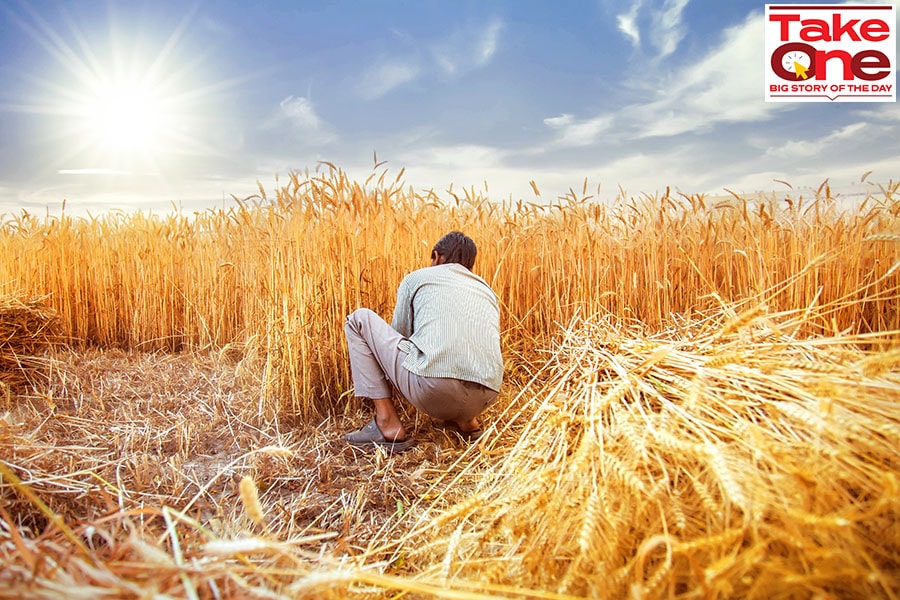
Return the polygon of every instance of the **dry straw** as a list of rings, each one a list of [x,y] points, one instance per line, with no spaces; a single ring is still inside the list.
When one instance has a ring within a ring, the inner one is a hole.
[[[314,174],[293,174],[282,189],[195,216],[13,217],[0,231],[0,276],[50,303],[40,314],[58,314],[65,338],[76,350],[52,355],[61,364],[14,399],[0,419],[0,567],[5,592],[15,596],[207,597],[688,598],[792,597],[898,598],[900,496],[898,314],[897,185],[890,185],[851,212],[826,191],[815,198],[722,199],[666,194],[594,203],[585,188],[554,201],[489,203],[475,189],[415,193],[381,170],[361,184],[327,164]],[[341,323],[349,310],[365,304],[389,316],[396,285],[405,272],[424,264],[433,241],[448,229],[462,229],[479,241],[478,269],[501,296],[507,380],[482,441],[468,446],[433,429],[422,415],[404,414],[420,443],[408,453],[360,455],[340,444],[340,434],[370,416],[353,410]]]
[[[900,454],[897,445],[900,374],[895,368],[864,377],[855,365],[882,354],[861,353],[857,348],[875,339],[838,336],[799,340],[771,335],[771,320],[746,321],[743,336],[725,314],[719,328],[701,336],[686,336],[678,329],[647,337],[641,331],[605,320],[590,319],[571,326],[554,353],[551,377],[523,391],[525,398],[535,397],[534,411],[519,413],[507,427],[521,434],[492,436],[485,450],[504,448],[503,457],[470,495],[472,499],[435,514],[428,512],[401,546],[420,549],[407,559],[421,567],[421,576],[522,586],[583,597],[615,598],[816,596],[851,598],[897,597],[900,541],[893,526],[899,506]],[[745,359],[712,366],[705,349],[711,337]],[[811,364],[827,365],[829,374],[795,367],[799,355]],[[778,329],[789,330],[802,313],[780,320]]]
[[[59,323],[53,310],[48,307],[46,298],[30,298],[14,294],[0,296],[0,384],[5,389],[21,390],[24,386],[39,379],[46,379],[50,363],[45,354],[50,347],[59,341]]]

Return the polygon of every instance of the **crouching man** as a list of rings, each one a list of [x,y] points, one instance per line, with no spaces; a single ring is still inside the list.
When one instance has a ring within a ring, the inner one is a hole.
[[[450,232],[436,243],[431,254],[431,265],[409,273],[399,285],[393,319],[390,325],[370,309],[361,308],[348,315],[345,326],[355,396],[373,401],[375,416],[361,429],[345,435],[344,439],[353,446],[370,449],[380,445],[391,452],[404,450],[415,444],[401,422],[392,400],[392,388],[414,407],[438,421],[438,425],[456,432],[467,440],[477,439],[482,431],[478,416],[497,398],[503,376],[503,362],[500,346],[499,304],[496,295],[486,281],[471,271],[477,251],[475,243],[461,232]]]

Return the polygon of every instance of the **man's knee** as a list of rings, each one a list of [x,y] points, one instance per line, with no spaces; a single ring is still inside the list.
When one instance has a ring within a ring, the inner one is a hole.
[[[345,330],[348,328],[352,329],[354,332],[359,333],[361,329],[369,320],[371,314],[375,314],[370,309],[364,308],[359,308],[348,315],[345,321]]]

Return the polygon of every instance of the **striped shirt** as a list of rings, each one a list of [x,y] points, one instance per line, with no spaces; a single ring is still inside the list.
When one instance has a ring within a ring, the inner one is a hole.
[[[420,376],[450,378],[478,383],[499,392],[503,377],[503,362],[500,346],[499,304],[495,293],[485,281],[460,264],[450,263],[418,269],[407,275],[399,285],[392,327],[405,337],[398,347],[409,355],[403,362],[404,368]]]

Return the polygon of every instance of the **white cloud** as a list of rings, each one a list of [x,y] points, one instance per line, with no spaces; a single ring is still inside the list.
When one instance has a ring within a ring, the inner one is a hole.
[[[451,169],[470,168],[478,169],[483,168],[494,168],[502,165],[507,152],[494,147],[474,144],[460,144],[458,145],[432,146],[424,149],[417,149],[413,155],[401,158],[415,159],[416,163],[422,166],[447,168]]]
[[[334,142],[337,137],[332,128],[317,114],[313,102],[307,97],[289,96],[280,101],[276,114],[261,125],[261,129],[265,131],[280,131],[288,133],[293,140],[301,139],[304,143],[323,144]]]
[[[796,160],[814,157],[836,145],[845,143],[850,140],[857,139],[859,134],[867,127],[867,123],[855,123],[846,126],[816,140],[790,140],[776,147],[771,147],[766,150],[766,155],[772,157]]]
[[[617,22],[618,28],[625,36],[631,40],[633,46],[638,47],[640,46],[640,32],[632,15],[617,15]]]
[[[320,124],[320,119],[316,114],[311,101],[304,97],[299,97],[289,96],[280,102],[280,109],[281,113],[294,127],[306,130],[319,128]]]
[[[650,153],[635,151],[604,165],[598,171],[601,182],[608,186],[622,186],[627,194],[647,193],[652,194],[670,185],[688,186],[684,189],[694,192],[708,184],[706,180],[708,174],[705,170],[698,172],[691,168],[690,157],[692,153],[688,147],[684,147],[675,152],[670,149],[660,149],[656,152]],[[628,188],[636,185],[640,185],[640,188]]]
[[[458,76],[485,66],[490,63],[498,51],[500,39],[504,26],[501,20],[493,20],[482,26],[463,27],[452,32],[444,39],[430,46],[430,51],[437,68],[447,76]]]
[[[405,59],[397,60],[384,60],[373,66],[362,76],[362,80],[358,88],[359,93],[364,99],[371,100],[379,98],[387,94],[396,88],[416,79],[421,73],[420,67],[416,64]]]
[[[654,13],[652,30],[653,34],[651,38],[659,51],[661,58],[674,53],[685,34],[682,21],[682,12],[690,0],[665,0],[662,8]]]
[[[880,103],[874,108],[867,110],[860,110],[857,114],[863,118],[886,123],[900,123],[900,103]]]
[[[579,120],[569,113],[545,119],[544,124],[558,134],[552,145],[560,147],[573,147],[593,144],[603,135],[619,140],[674,136],[708,130],[722,122],[742,122],[767,120],[776,111],[791,110],[791,105],[763,102],[763,64],[760,58],[763,31],[761,16],[754,12],[742,24],[725,30],[721,43],[697,62],[670,73],[656,82],[656,94],[650,88],[654,84],[652,67],[648,66],[636,74],[643,79],[632,82],[650,98],[606,113]]]
[[[643,39],[647,39],[656,50],[660,59],[673,54],[685,35],[682,14],[689,0],[634,0],[627,11],[616,15],[617,29],[631,42],[634,47],[639,48]],[[641,27],[643,23],[648,29],[646,36],[642,34]]]
[[[406,166],[405,183],[417,190],[432,190],[447,201],[452,197],[444,192],[451,186],[460,197],[473,188],[477,194],[484,194],[493,200],[518,199],[534,199],[534,194],[528,182],[535,178],[535,173],[507,164],[512,152],[495,147],[473,144],[457,144],[453,145],[438,145],[401,152],[390,160],[393,164]],[[548,186],[548,190],[557,187],[564,189],[572,183],[569,171],[553,169],[552,186]]]
[[[478,66],[482,66],[488,63],[492,59],[496,52],[498,47],[499,37],[502,30],[502,23],[495,21],[488,25],[482,34],[477,63]]]
[[[132,171],[104,168],[82,168],[80,169],[61,169],[57,171],[58,174],[67,175],[90,175],[113,176],[128,176],[132,175]]]
[[[673,73],[665,81],[658,100],[628,107],[620,113],[634,124],[637,137],[668,136],[708,129],[718,122],[743,122],[767,120],[776,111],[791,110],[791,105],[767,103],[763,102],[763,62],[760,58],[763,37],[762,20],[758,13],[752,13],[742,24],[728,29],[724,33],[722,42],[698,62]]]
[[[639,47],[641,39],[640,32],[637,22],[637,15],[644,0],[636,0],[628,12],[617,15],[617,24],[618,30],[624,34],[632,43],[632,46]]]
[[[544,124],[559,133],[552,146],[564,148],[587,146],[595,143],[603,133],[609,130],[613,123],[613,115],[602,115],[589,119],[577,120],[570,114],[563,114],[557,117],[544,118]]]
[[[555,129],[559,129],[567,126],[573,123],[574,119],[573,115],[568,113],[564,113],[557,117],[550,117],[543,120],[544,124],[548,125],[550,127]]]
[[[427,45],[424,50],[415,47],[415,40],[401,32],[394,32],[395,36],[402,39],[405,45],[403,57],[384,57],[370,66],[363,74],[357,90],[360,97],[366,100],[377,99],[408,83],[420,78],[442,74],[446,77],[456,78],[490,64],[500,48],[500,40],[504,25],[501,20],[493,20],[483,24],[457,28],[438,41]]]
[[[848,113],[856,120],[835,125],[833,131],[816,139],[788,139],[778,146],[770,140],[788,137],[783,133],[774,133],[756,141],[747,136],[746,128],[732,129],[732,125],[772,121],[798,106],[763,101],[763,35],[761,14],[755,10],[742,22],[722,32],[720,40],[699,59],[654,80],[655,67],[648,65],[629,86],[644,96],[613,110],[582,116],[567,111],[547,118],[542,122],[553,135],[553,142],[541,146],[544,155],[553,156],[545,150],[578,147],[578,162],[589,166],[593,155],[597,166],[582,175],[597,177],[607,186],[631,186],[630,192],[651,192],[672,185],[691,193],[746,187],[758,189],[774,188],[773,179],[783,179],[803,185],[836,174],[842,178],[853,173],[858,180],[867,159],[861,156],[854,163],[841,154],[840,163],[830,160],[845,148],[857,148],[863,136],[890,136],[886,131],[900,120],[899,108],[892,104]],[[734,131],[744,131],[733,141],[734,155],[719,165],[715,154],[728,146],[722,136],[735,135]],[[810,174],[806,159],[815,157],[815,172]],[[868,126],[866,122],[886,125],[877,127]]]

